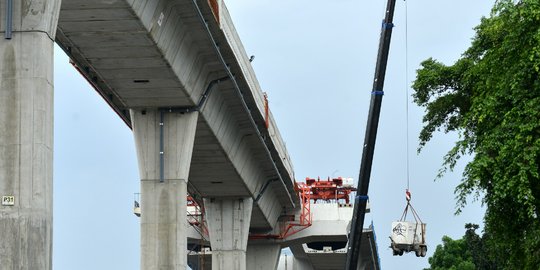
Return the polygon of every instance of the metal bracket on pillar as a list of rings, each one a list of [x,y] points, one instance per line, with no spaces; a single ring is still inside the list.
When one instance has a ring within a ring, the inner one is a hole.
[[[159,122],[160,128],[160,148],[159,152],[160,172],[160,183],[164,183],[164,113],[166,113],[162,110],[160,110],[160,124]]]
[[[13,0],[6,0],[6,20],[5,39],[11,39],[12,37],[12,25],[13,5]]]
[[[227,77],[221,77],[223,78],[216,79],[210,82],[205,91],[201,97],[197,105],[189,107],[179,107],[159,108],[160,118],[160,144],[159,154],[160,176],[160,183],[164,183],[164,113],[190,113],[195,111],[199,111],[202,107],[207,99],[213,87],[221,82],[230,79]]]

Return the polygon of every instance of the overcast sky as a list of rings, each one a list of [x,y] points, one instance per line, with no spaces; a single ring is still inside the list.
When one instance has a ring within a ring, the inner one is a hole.
[[[253,65],[262,88],[268,93],[270,106],[293,161],[297,181],[307,177],[345,176],[357,179],[382,18],[386,1],[321,0],[227,0],[227,5],[248,55],[255,55]],[[132,214],[133,194],[139,191],[139,180],[132,132],[71,66],[63,52],[55,47],[55,139],[54,174],[54,257],[53,266],[55,270],[118,269],[139,269],[139,220]],[[421,269],[428,266],[427,258],[418,258],[411,254],[393,258],[388,247],[391,222],[399,218],[405,206],[404,191],[406,187],[406,107],[407,69],[409,82],[414,80],[415,72],[422,60],[432,57],[451,65],[469,45],[480,18],[489,14],[493,1],[452,1],[408,0],[408,68],[405,63],[405,1],[399,0],[396,7],[395,25],[386,79],[385,89],[369,194],[373,212],[366,220],[375,224],[382,269]],[[410,103],[409,108],[409,150],[412,203],[427,226],[428,256],[432,254],[444,234],[459,239],[464,233],[464,224],[468,222],[482,223],[483,211],[478,202],[468,206],[461,215],[455,216],[454,188],[459,182],[464,162],[441,180],[433,181],[441,165],[443,156],[452,146],[458,135],[437,134],[420,155],[415,155],[423,110]]]

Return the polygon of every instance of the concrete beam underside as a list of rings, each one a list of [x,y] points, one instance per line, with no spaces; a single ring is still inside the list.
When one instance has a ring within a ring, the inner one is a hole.
[[[187,114],[171,113],[162,113],[156,109],[148,110],[131,110],[131,116],[138,157],[141,183],[141,269],[148,270],[168,269],[181,270],[186,269],[187,253],[186,255],[187,243],[186,203],[188,177],[192,154],[198,115],[197,112]],[[163,158],[160,158],[160,152],[163,152]]]
[[[0,269],[52,269],[52,244],[53,146],[53,43],[60,6],[60,0],[40,1],[21,0],[13,2],[12,19],[9,23],[12,27],[11,39],[5,39],[6,19],[6,1],[2,1],[0,5],[1,36],[0,47],[0,196],[6,199],[0,206]]]

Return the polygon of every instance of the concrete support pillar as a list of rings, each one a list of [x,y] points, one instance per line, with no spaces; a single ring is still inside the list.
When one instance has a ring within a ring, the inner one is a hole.
[[[357,266],[357,270],[366,270],[367,268],[367,262],[363,261],[360,261]]]
[[[13,2],[11,20],[6,23],[7,12],[6,7],[7,1],[0,1],[0,269],[52,269],[52,205],[53,183],[52,175],[53,169],[53,46],[61,0],[18,0]],[[11,35],[6,32],[9,25],[12,30]]]
[[[296,258],[294,258],[293,270],[312,270],[314,269],[311,264],[307,261],[302,259]]]
[[[253,201],[252,198],[221,198],[217,199],[205,199],[204,202],[206,212],[209,235],[212,251],[212,270],[246,270],[246,252]]]
[[[247,269],[254,270],[275,270],[277,267],[281,253],[281,246],[278,244],[248,244],[247,251]]]
[[[198,112],[186,114],[170,113],[161,113],[157,109],[151,110],[131,110],[131,115],[137,151],[141,183],[141,270],[185,270],[187,265],[186,210],[187,183],[194,142]],[[162,151],[164,157],[160,157]]]

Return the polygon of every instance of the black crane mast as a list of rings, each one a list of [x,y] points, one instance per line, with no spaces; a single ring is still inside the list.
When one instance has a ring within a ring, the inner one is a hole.
[[[383,93],[384,94],[383,90],[392,32],[394,11],[396,0],[388,0],[384,19],[382,25],[373,85],[364,142],[360,168],[357,194],[355,201],[349,236],[349,241],[346,266],[346,270],[357,270],[366,207],[368,196],[368,191],[373,158]]]

